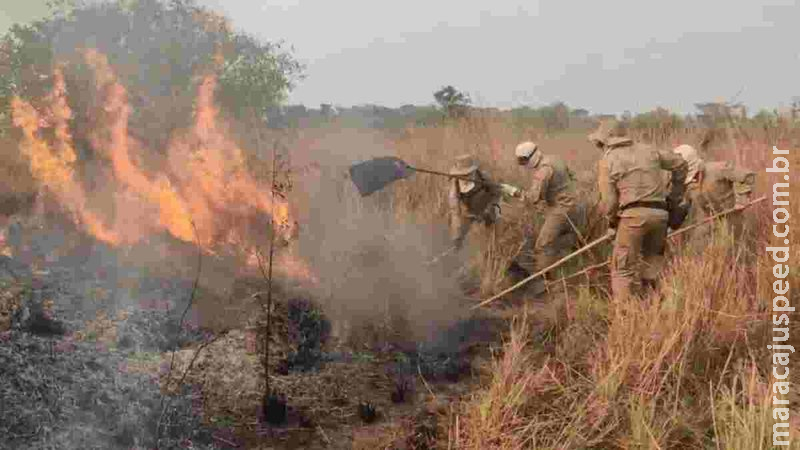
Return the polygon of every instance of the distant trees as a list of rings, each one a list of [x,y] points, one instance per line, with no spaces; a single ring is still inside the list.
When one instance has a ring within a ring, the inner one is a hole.
[[[560,131],[567,129],[569,125],[570,109],[564,102],[556,102],[548,106],[541,108],[544,119],[546,128],[549,130]]]
[[[446,85],[433,94],[436,102],[444,113],[449,117],[463,117],[468,110],[471,104],[471,100],[468,94],[462,92],[450,85]]]
[[[777,126],[779,122],[779,116],[776,112],[765,109],[761,109],[758,113],[753,116],[753,122],[762,128],[768,128]]]
[[[621,115],[621,120],[625,122],[630,122],[633,118],[634,116],[632,112],[628,110],[625,110]]]
[[[571,126],[571,118],[575,118],[581,120],[585,120],[588,116],[588,111],[581,109],[573,111],[563,102],[558,101],[542,107],[534,108],[528,106],[512,109],[512,117],[515,123],[519,127],[533,126],[546,129],[549,132],[555,132],[565,130]]]
[[[582,119],[584,118],[588,118],[589,116],[589,111],[585,109],[581,108],[579,108],[571,111],[571,115],[574,117]]]
[[[630,119],[633,128],[639,128],[643,129],[648,128],[678,128],[683,126],[683,119],[679,115],[675,114],[664,108],[659,107],[651,111],[639,114]]]
[[[661,143],[666,142],[670,136],[685,126],[685,120],[680,116],[664,108],[659,107],[654,110],[636,115],[629,119],[630,126],[633,131],[638,132],[640,137],[652,142]]]

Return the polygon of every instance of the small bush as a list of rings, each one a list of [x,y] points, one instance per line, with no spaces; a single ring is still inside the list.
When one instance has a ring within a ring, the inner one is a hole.
[[[289,367],[295,369],[303,371],[317,368],[323,356],[323,349],[330,336],[331,328],[330,322],[324,315],[321,309],[311,301],[303,298],[295,298],[288,301],[289,337],[289,341],[291,348],[287,358]]]

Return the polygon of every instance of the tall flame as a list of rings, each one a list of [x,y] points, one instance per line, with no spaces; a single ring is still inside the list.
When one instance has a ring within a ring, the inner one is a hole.
[[[54,73],[54,89],[50,97],[52,119],[55,123],[56,135],[58,144],[56,149],[51,148],[40,135],[40,126],[45,121],[31,104],[17,97],[12,99],[12,117],[14,125],[22,130],[22,139],[20,143],[20,150],[28,158],[32,175],[57,198],[60,204],[64,205],[76,223],[82,224],[86,230],[98,239],[107,243],[114,244],[119,243],[119,237],[114,231],[109,229],[97,215],[88,209],[86,195],[82,186],[75,180],[73,166],[75,159],[75,153],[72,147],[67,122],[72,115],[64,97],[64,83],[61,71],[57,68]]]
[[[276,229],[288,239],[293,232],[289,204],[282,198],[272,198],[269,187],[262,186],[247,170],[244,152],[227,133],[214,102],[217,79],[211,75],[204,76],[198,87],[193,126],[172,138],[166,150],[166,162],[158,173],[147,173],[140,162],[145,156],[144,145],[130,136],[128,126],[131,110],[126,89],[120,82],[105,56],[95,50],[85,50],[82,55],[94,73],[97,93],[103,107],[88,135],[90,143],[98,155],[109,163],[113,179],[107,190],[115,195],[114,220],[104,221],[90,207],[86,191],[76,175],[76,155],[68,122],[72,114],[66,100],[66,88],[61,68],[55,69],[53,90],[46,100],[48,108],[46,120],[30,103],[18,98],[12,99],[13,123],[23,131],[20,149],[28,158],[33,175],[69,212],[75,222],[98,239],[113,245],[134,243],[150,234],[165,231],[184,242],[196,242],[209,253],[220,244],[236,245],[250,254],[249,263],[255,266],[255,239],[248,225],[261,216],[270,215]],[[315,279],[306,264],[289,252],[283,252],[275,267],[294,277],[309,280]],[[55,139],[52,145],[40,135],[43,126],[53,127]],[[148,221],[146,213],[132,220],[130,210],[153,211],[155,219]]]
[[[216,79],[207,75],[199,85],[194,127],[188,137],[174,140],[169,151],[176,156],[183,155],[194,146],[194,150],[187,162],[189,169],[184,172],[187,176],[183,180],[185,186],[191,187],[195,194],[191,203],[196,211],[207,212],[207,208],[218,210],[230,209],[234,204],[237,208],[270,214],[278,225],[285,230],[290,222],[288,204],[283,200],[273,201],[268,190],[258,184],[246,169],[243,151],[236,144],[219,126],[218,111],[213,101],[213,96],[216,86]],[[180,167],[173,167],[173,171],[178,172]],[[183,158],[177,157],[171,161],[179,161]]]
[[[95,129],[90,135],[94,148],[111,161],[115,177],[120,182],[121,186],[146,201],[159,207],[159,225],[165,228],[174,236],[185,241],[193,241],[194,233],[184,203],[173,189],[168,179],[162,175],[152,181],[131,161],[130,148],[139,146],[128,134],[128,121],[130,113],[126,90],[118,81],[105,56],[94,50],[87,50],[84,54],[87,63],[94,69],[99,91],[104,95],[104,126]]]
[[[51,98],[51,113],[53,118],[55,129],[57,156],[66,164],[74,164],[77,158],[75,151],[71,144],[72,140],[72,136],[69,127],[69,121],[72,117],[72,112],[67,103],[66,98],[66,88],[63,73],[60,67],[57,67],[54,72],[54,86]]]

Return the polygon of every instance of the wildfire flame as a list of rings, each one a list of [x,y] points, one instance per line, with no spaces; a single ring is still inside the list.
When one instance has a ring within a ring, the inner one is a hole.
[[[117,80],[105,56],[94,50],[86,50],[84,54],[86,61],[94,70],[99,92],[103,95],[105,116],[101,120],[104,126],[94,129],[89,136],[94,148],[111,161],[114,175],[120,189],[158,207],[160,226],[167,229],[172,235],[190,243],[194,237],[189,212],[171,185],[168,178],[163,174],[151,181],[131,160],[130,149],[141,147],[128,133],[128,120],[130,113],[126,90]]]
[[[88,210],[85,192],[82,186],[75,180],[73,166],[75,159],[68,130],[64,124],[72,114],[64,99],[64,83],[60,70],[54,71],[55,87],[51,97],[51,114],[56,125],[58,145],[58,150],[52,148],[40,136],[40,126],[45,122],[31,104],[18,98],[12,98],[13,124],[22,130],[22,139],[20,143],[20,150],[28,158],[32,174],[41,184],[52,192],[61,204],[65,206],[75,223],[83,226],[87,231],[100,240],[112,244],[117,244],[119,240],[117,234],[110,230],[97,215]]]
[[[251,229],[253,219],[266,215],[272,218],[273,227],[287,241],[295,232],[286,199],[271,196],[270,187],[261,185],[247,170],[244,152],[229,135],[220,118],[214,99],[217,82],[213,75],[204,76],[198,86],[193,126],[170,139],[160,171],[154,173],[143,170],[144,146],[129,134],[128,125],[131,112],[126,88],[121,84],[106,57],[96,50],[85,50],[82,56],[94,72],[95,86],[103,107],[88,135],[91,146],[110,166],[112,184],[103,188],[114,194],[114,214],[108,219],[109,208],[96,212],[76,171],[76,156],[69,124],[72,113],[66,100],[66,87],[61,67],[55,69],[53,90],[45,101],[48,110],[42,114],[20,97],[12,100],[13,122],[23,132],[19,150],[28,158],[33,176],[63,205],[74,222],[97,239],[113,245],[131,245],[154,233],[165,232],[182,241],[196,243],[211,254],[218,245],[234,245],[249,255],[248,264],[257,266],[254,234],[260,233]],[[280,252],[274,268],[296,278],[315,281],[314,275],[306,264],[290,252]],[[54,137],[52,145],[43,136],[43,127],[52,128]]]

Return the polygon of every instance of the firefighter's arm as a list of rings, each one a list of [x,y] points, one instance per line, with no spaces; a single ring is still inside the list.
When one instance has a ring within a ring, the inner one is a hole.
[[[682,203],[685,193],[686,187],[685,182],[688,171],[688,163],[684,160],[682,156],[672,152],[663,150],[658,151],[661,168],[671,172],[670,192],[667,200],[670,208],[676,207]]]
[[[611,228],[615,228],[618,220],[617,216],[619,205],[619,198],[617,189],[614,181],[611,176],[610,164],[608,160],[603,157],[598,164],[598,187],[600,195],[600,200],[601,208],[605,215],[609,223]]]
[[[539,204],[543,200],[553,174],[553,169],[548,166],[542,166],[534,172],[530,189],[523,194],[526,200],[528,200],[535,204]]]
[[[483,173],[480,173],[480,184],[484,184],[487,189],[494,195],[498,197],[504,196],[513,197],[521,197],[522,191],[521,189],[510,184],[494,182],[489,176]]]
[[[519,188],[509,184],[501,183],[499,186],[502,194],[511,197],[518,198],[522,197],[523,191]]]

